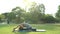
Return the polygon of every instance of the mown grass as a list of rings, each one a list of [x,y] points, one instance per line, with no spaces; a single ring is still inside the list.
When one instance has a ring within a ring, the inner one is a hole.
[[[32,24],[32,26],[38,29],[45,29],[47,31],[45,32],[12,32],[13,28],[17,26],[17,24],[8,24],[10,25],[7,24],[5,25],[0,25],[0,34],[60,34],[60,25],[56,25],[46,24]]]

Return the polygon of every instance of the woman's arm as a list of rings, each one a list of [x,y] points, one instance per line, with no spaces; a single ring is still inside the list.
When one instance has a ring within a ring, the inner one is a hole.
[[[20,26],[18,25],[17,27],[13,28],[13,33],[15,30],[16,29]]]

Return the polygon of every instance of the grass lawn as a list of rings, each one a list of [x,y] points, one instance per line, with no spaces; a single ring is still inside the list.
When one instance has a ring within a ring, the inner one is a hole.
[[[50,25],[47,25],[47,24],[38,24],[38,25],[35,24],[35,25],[32,25],[33,27],[36,27],[37,29],[45,29],[46,30],[46,32],[12,32],[12,30],[13,28],[16,27],[17,24],[10,24],[10,25],[7,24],[7,25],[0,25],[0,34],[60,34],[60,25],[51,25],[51,24]],[[36,26],[35,25],[36,25]]]

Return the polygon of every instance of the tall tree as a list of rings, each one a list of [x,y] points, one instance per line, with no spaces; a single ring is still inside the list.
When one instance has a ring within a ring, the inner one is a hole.
[[[58,7],[58,11],[56,13],[56,15],[55,15],[58,20],[60,20],[60,4]]]
[[[32,6],[31,4],[30,12],[32,17],[31,18],[33,22],[39,22],[41,17],[45,14],[45,6],[43,4],[39,4],[39,6],[37,3],[33,2]]]
[[[18,24],[19,23],[20,23],[23,17],[22,17],[25,12],[25,10],[19,7],[15,7],[17,8],[13,8],[12,11],[15,15],[16,14]]]
[[[60,6],[59,4],[58,10],[56,14],[56,17],[60,19]]]

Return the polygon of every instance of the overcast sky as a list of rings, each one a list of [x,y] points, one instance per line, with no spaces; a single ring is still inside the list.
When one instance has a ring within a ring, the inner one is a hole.
[[[45,9],[46,12],[44,13],[49,14],[55,14],[58,9],[58,5],[60,4],[60,0],[30,0],[27,2],[22,1],[24,0],[0,0],[0,14],[3,13],[7,12],[11,12],[11,9],[17,6],[19,6],[23,8],[25,7],[25,3],[32,2],[34,1],[41,4],[42,2],[45,6],[46,10]],[[26,0],[26,1],[27,1],[28,0]]]

